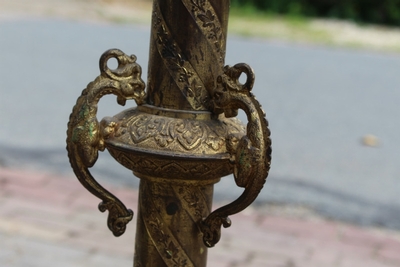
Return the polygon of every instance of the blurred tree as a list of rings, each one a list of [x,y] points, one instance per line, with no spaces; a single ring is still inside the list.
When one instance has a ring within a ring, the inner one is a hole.
[[[232,0],[232,5],[238,7],[251,6],[259,10],[277,14],[300,15],[305,16],[322,17],[346,19],[352,20],[358,22],[373,23],[389,25],[400,26],[400,0]]]

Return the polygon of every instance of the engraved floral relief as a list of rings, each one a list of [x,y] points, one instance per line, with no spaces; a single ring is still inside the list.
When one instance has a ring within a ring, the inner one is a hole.
[[[131,137],[132,143],[137,144],[151,140],[160,147],[164,148],[177,143],[182,149],[190,151],[200,147],[203,144],[215,151],[224,151],[224,147],[227,134],[227,129],[215,129],[200,121],[192,120],[160,118],[159,116],[152,116],[148,114],[141,114],[130,121],[125,127],[127,127]],[[119,129],[120,132],[124,131],[121,126]],[[241,130],[239,129],[228,129],[231,130]]]
[[[187,150],[191,150],[199,146],[205,133],[204,129],[198,121],[185,121],[183,120],[179,121],[170,123],[170,135],[177,139],[180,144]]]
[[[146,227],[148,227],[148,231],[154,242],[154,245],[157,247],[161,257],[163,258],[165,263],[169,266],[173,267],[180,266],[184,267],[189,265],[187,265],[188,260],[186,255],[182,257],[182,253],[180,247],[173,242],[171,235],[167,233],[166,227],[159,217],[156,210],[153,209],[149,211],[149,215],[146,219],[147,222]]]
[[[157,42],[157,47],[161,57],[162,57],[167,68],[171,76],[181,91],[192,107],[196,110],[201,110],[205,109],[209,99],[209,97],[204,85],[200,78],[191,64],[186,58],[171,35],[159,11],[156,11],[160,8],[156,4],[156,9],[153,13],[153,19],[154,25],[153,35]]]
[[[136,143],[139,143],[145,140],[158,134],[163,126],[163,119],[156,119],[150,120],[152,119],[148,116],[143,115],[145,116],[140,116],[133,122],[131,127],[135,127],[135,131],[131,131],[132,140]]]
[[[222,31],[221,24],[216,15],[215,11],[209,1],[203,0],[181,0],[191,14],[195,21],[198,26],[203,33],[214,52],[219,64],[223,67],[224,61],[224,57],[225,51],[223,50],[224,46],[224,36]]]
[[[209,210],[205,202],[205,199],[201,192],[198,188],[194,188],[189,186],[182,186],[177,190],[177,194],[185,201],[183,204],[185,207],[185,209],[189,211],[189,215],[191,216],[193,221],[197,223],[201,221],[203,217],[208,215],[209,211]]]
[[[145,182],[143,189],[147,192],[143,195],[152,196],[151,198],[141,199],[141,209],[143,216],[143,220],[148,233],[153,243],[167,267],[194,267],[194,266],[190,259],[181,246],[179,242],[168,227],[164,222],[160,213],[162,209],[164,201],[162,192],[169,189],[170,185],[166,188],[158,183]],[[143,205],[144,202],[150,202],[154,205]]]

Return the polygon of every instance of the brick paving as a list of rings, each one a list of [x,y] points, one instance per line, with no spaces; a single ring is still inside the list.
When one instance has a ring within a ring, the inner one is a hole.
[[[50,174],[0,168],[0,266],[9,267],[44,267],[48,266],[67,267],[94,266],[99,267],[112,266],[125,267],[132,266],[135,230],[135,222],[129,223],[126,234],[116,239],[106,227],[106,215],[96,210],[99,200],[87,192],[74,177],[60,177]],[[238,215],[231,216],[233,223],[232,228],[224,229],[221,241],[215,248],[209,250],[208,267],[261,267],[334,267],[381,267],[400,266],[400,233],[380,229],[364,228],[339,222],[326,220],[314,216],[306,217],[267,213],[252,208]],[[138,193],[136,189],[111,187],[111,191],[121,198],[125,204],[135,210]]]

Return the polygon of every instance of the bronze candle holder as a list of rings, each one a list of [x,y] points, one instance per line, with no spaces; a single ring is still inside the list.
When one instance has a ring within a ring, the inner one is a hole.
[[[88,169],[96,163],[99,151],[107,150],[121,164],[132,171],[140,179],[139,201],[134,262],[134,267],[205,267],[207,259],[207,247],[213,247],[220,239],[222,226],[229,227],[231,222],[228,216],[242,211],[256,199],[266,180],[271,163],[271,147],[270,134],[263,110],[251,92],[255,79],[253,71],[247,64],[242,63],[232,66],[224,66],[229,7],[230,1],[212,0],[154,0],[151,34],[147,90],[141,76],[142,69],[136,62],[136,55],[129,56],[117,49],[108,50],[100,57],[100,75],[84,89],[72,111],[68,125],[67,138],[67,149],[71,165],[78,179],[87,190],[102,200],[99,206],[100,211],[109,211],[107,225],[116,237],[122,235],[134,214],[120,200],[98,184]],[[233,173],[237,186],[244,188],[242,195],[232,203],[212,211],[213,186],[222,177]],[[98,101],[106,94],[115,94],[119,104],[124,105],[127,100],[135,99],[137,105],[114,116],[104,118],[99,122],[96,117]],[[248,122],[245,126],[236,119],[239,108],[246,113]],[[118,67],[113,70],[106,65],[110,58],[118,59]],[[244,85],[238,81],[241,75],[247,76]]]

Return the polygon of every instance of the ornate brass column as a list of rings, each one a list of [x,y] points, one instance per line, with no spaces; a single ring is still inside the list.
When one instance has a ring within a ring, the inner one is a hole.
[[[268,125],[263,111],[251,92],[254,81],[253,70],[243,62],[232,67],[224,66],[229,2],[218,0],[154,0],[151,35],[147,91],[141,77],[141,68],[136,62],[136,57],[126,55],[118,49],[107,50],[100,59],[100,75],[84,89],[71,113],[67,134],[67,148],[72,168],[82,185],[102,200],[99,206],[100,211],[109,210],[108,227],[117,236],[123,234],[127,224],[132,218],[133,212],[125,207],[118,199],[95,181],[89,170],[96,162],[99,150],[107,149],[114,158],[140,178],[139,201],[134,266],[159,267],[199,267],[206,266],[207,247],[212,247],[219,241],[222,226],[229,227],[231,223],[228,216],[240,212],[253,202],[262,188],[270,168],[271,152]],[[237,186],[244,187],[244,193],[234,202],[211,212],[213,186],[220,178],[233,172]],[[98,100],[105,94],[115,94],[119,104],[124,105],[127,100],[134,99],[138,105],[111,117],[107,117],[98,122],[96,117]],[[245,128],[235,117],[239,108],[246,113],[248,121]],[[107,62],[111,58],[116,58],[119,66],[114,70],[108,69]],[[246,82],[242,85],[238,79],[242,74],[246,76]]]

